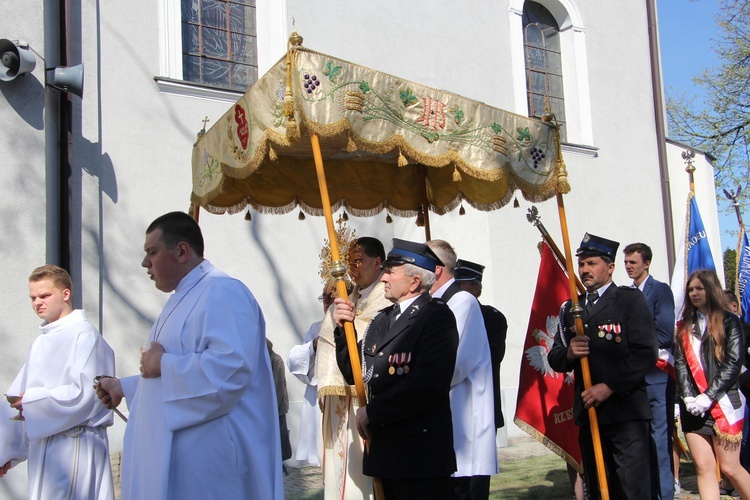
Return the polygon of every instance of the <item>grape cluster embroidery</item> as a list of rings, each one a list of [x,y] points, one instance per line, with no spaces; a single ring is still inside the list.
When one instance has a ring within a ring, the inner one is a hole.
[[[309,95],[320,85],[320,82],[315,75],[304,74],[304,79],[304,85],[303,85]]]
[[[538,168],[538,163],[542,161],[545,157],[545,156],[542,150],[535,147],[533,148],[532,148],[530,152],[531,158],[533,160],[534,168]]]

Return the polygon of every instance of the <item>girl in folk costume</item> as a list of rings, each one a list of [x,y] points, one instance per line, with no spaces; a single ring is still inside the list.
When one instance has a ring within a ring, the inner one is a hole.
[[[697,470],[699,495],[701,499],[719,499],[720,493],[716,473],[717,457],[722,472],[744,499],[750,499],[750,475],[741,465],[739,459],[745,401],[738,388],[737,379],[741,370],[744,347],[742,329],[738,317],[728,311],[722,289],[713,270],[701,270],[691,273],[687,281],[682,317],[678,322],[675,361],[680,401],[682,427]]]

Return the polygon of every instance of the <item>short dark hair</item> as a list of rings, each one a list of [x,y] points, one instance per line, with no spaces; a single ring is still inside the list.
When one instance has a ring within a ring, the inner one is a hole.
[[[165,214],[154,220],[147,228],[146,235],[158,229],[162,229],[162,239],[166,247],[171,250],[181,242],[186,242],[197,256],[202,258],[204,250],[204,242],[200,227],[196,221],[185,212],[176,211]]]
[[[735,303],[739,304],[739,301],[737,296],[734,291],[733,291],[729,289],[724,289],[723,292],[729,303]]]
[[[625,256],[630,254],[637,253],[641,254],[644,262],[650,262],[653,256],[651,248],[647,245],[643,243],[633,243],[624,247],[623,252]]]
[[[372,258],[380,257],[381,261],[385,261],[386,256],[384,247],[382,243],[377,239],[373,237],[368,237],[364,236],[366,237],[361,237],[356,240],[356,245],[361,247],[363,252],[368,256]]]

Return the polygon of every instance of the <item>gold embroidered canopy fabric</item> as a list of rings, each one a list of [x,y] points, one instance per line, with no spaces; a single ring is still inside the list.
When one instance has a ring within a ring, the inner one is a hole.
[[[193,181],[192,202],[214,213],[242,211],[248,204],[260,212],[285,213],[297,207],[312,215],[323,214],[309,133],[319,134],[330,200],[334,211],[342,206],[352,215],[369,216],[385,210],[400,216],[415,216],[426,197],[430,210],[440,215],[455,208],[462,200],[482,211],[503,207],[518,188],[529,201],[542,201],[555,195],[555,128],[536,119],[520,116],[445,91],[441,91],[300,47],[294,49],[267,73],[196,142],[192,155]],[[291,89],[294,106],[294,121],[284,115],[284,96]]]

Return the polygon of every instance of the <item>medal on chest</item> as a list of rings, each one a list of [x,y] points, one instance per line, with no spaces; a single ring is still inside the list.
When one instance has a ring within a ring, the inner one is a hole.
[[[388,361],[389,365],[388,372],[390,376],[395,374],[399,375],[408,374],[410,370],[409,364],[411,360],[411,353],[398,353],[389,355]]]

